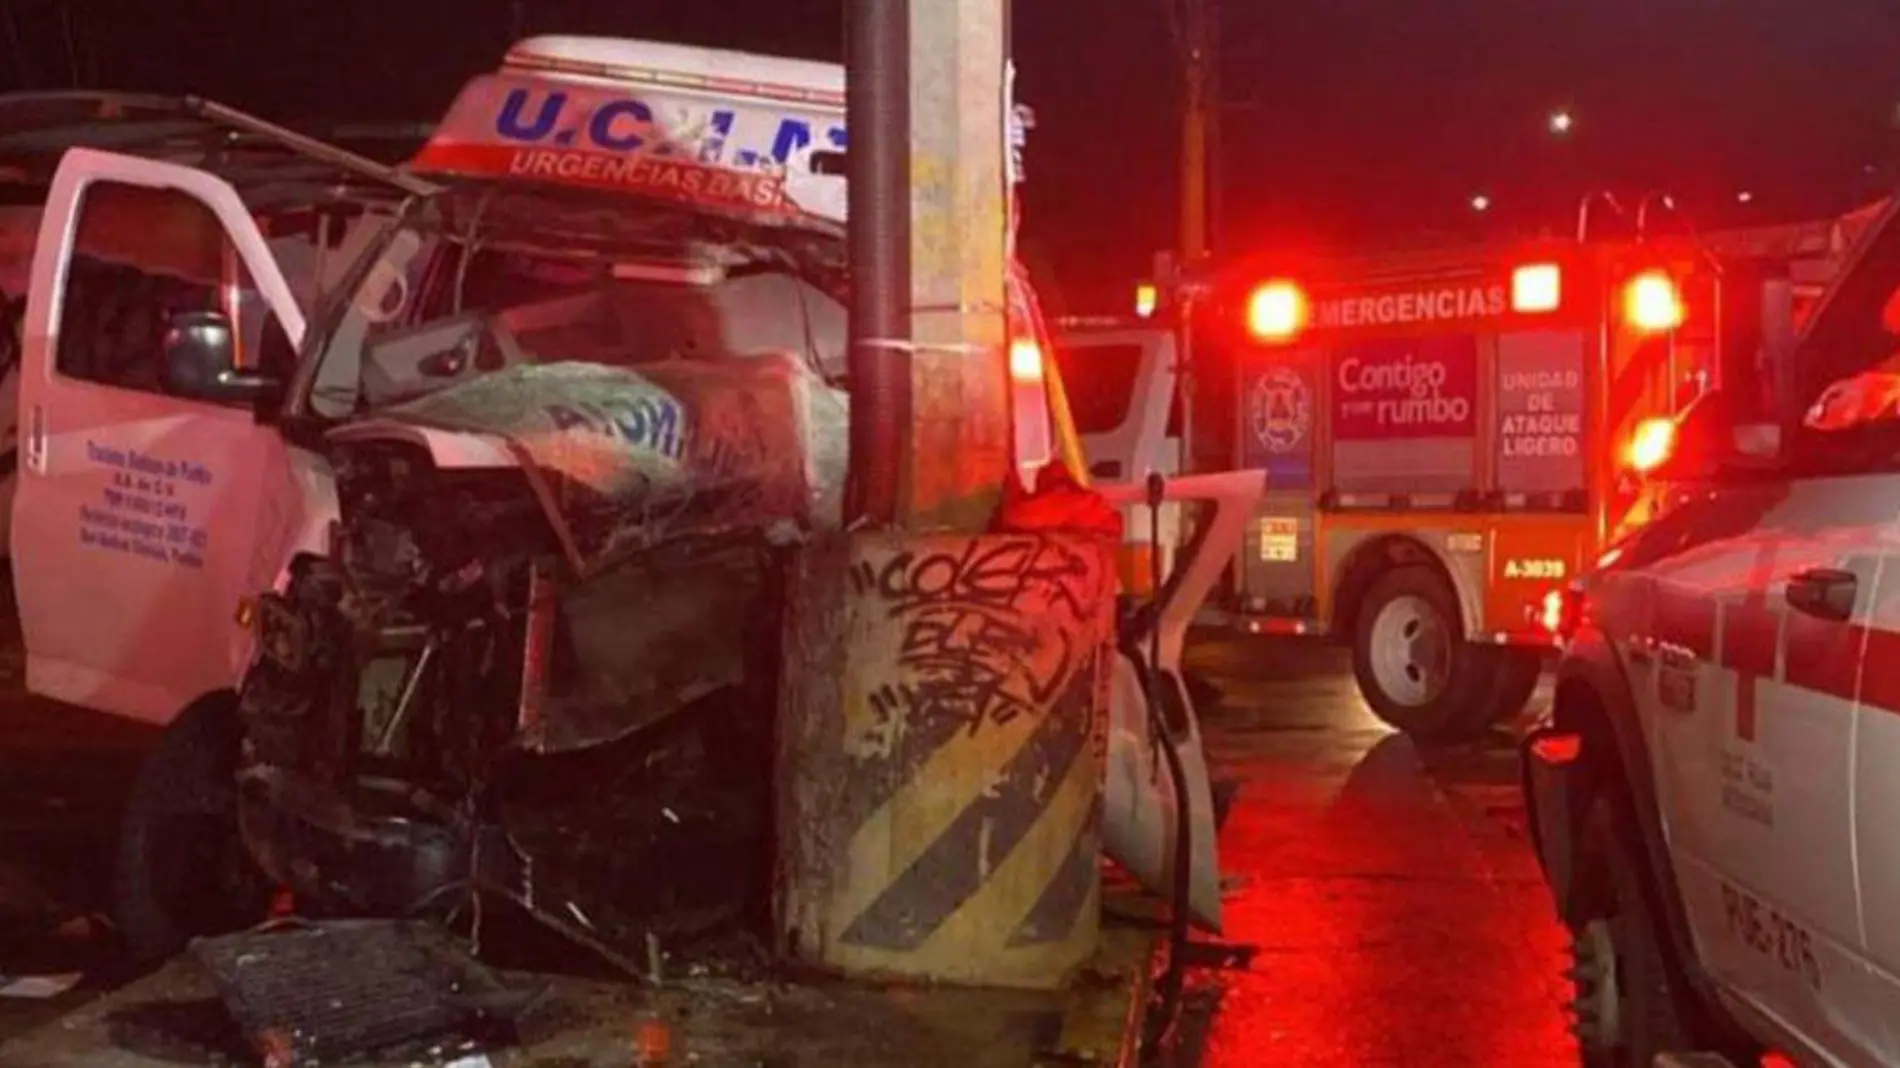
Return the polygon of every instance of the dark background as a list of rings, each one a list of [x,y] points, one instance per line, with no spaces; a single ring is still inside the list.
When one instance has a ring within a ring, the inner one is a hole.
[[[1232,252],[1314,247],[1452,232],[1569,229],[1579,195],[1590,189],[1670,190],[1702,227],[1822,215],[1873,197],[1900,181],[1900,0],[1218,0],[1225,108],[1217,246]],[[532,32],[584,32],[646,37],[836,60],[842,55],[841,0],[9,0],[0,57],[7,87],[88,87],[197,92],[283,120],[435,119],[466,76],[493,65],[512,38]],[[1175,240],[1176,70],[1164,0],[1017,0],[1014,32],[1021,98],[1039,114],[1028,157],[1027,222],[1031,261],[1069,310],[1122,309],[1153,251]],[[1549,135],[1545,118],[1556,107],[1572,108],[1578,125],[1566,139]],[[1482,216],[1469,207],[1479,191],[1496,203]]]

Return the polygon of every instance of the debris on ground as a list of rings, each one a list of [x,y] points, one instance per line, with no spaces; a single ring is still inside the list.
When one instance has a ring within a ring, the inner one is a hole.
[[[0,972],[0,998],[46,999],[56,997],[77,986],[84,976],[80,973],[69,973],[54,975],[39,975],[11,976]]]
[[[439,1062],[445,1058],[466,1058],[493,1044],[514,1044],[525,1021],[545,1002],[546,986],[513,989],[468,956],[452,938],[432,924],[394,921],[341,921],[263,929],[194,942],[191,953],[209,974],[235,1024],[268,1068],[294,1068],[401,1051]]]

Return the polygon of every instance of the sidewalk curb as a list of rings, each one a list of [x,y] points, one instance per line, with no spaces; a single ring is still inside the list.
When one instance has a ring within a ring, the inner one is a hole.
[[[1065,998],[1059,1038],[1051,1047],[1039,1052],[1032,1062],[1040,1068],[1082,1064],[1119,1068],[1133,1068],[1139,1061],[1143,1027],[1155,973],[1166,939],[1158,932],[1126,927],[1104,929],[1095,965],[1077,982]]]

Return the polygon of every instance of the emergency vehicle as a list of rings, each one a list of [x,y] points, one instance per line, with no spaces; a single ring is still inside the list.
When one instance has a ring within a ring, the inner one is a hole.
[[[1148,469],[1168,473],[1226,468],[1236,457],[1236,416],[1228,406],[1237,403],[1222,379],[1231,366],[1232,331],[1185,337],[1181,334],[1179,294],[1153,281],[1137,285],[1132,314],[1071,315],[1056,322],[1057,358],[1063,362],[1065,390],[1092,469],[1103,478],[1137,477]],[[1702,249],[1726,267],[1760,280],[1765,287],[1764,316],[1783,306],[1796,327],[1803,323],[1865,228],[1887,207],[1884,199],[1835,218],[1710,232],[1700,237]],[[1187,377],[1181,364],[1187,347],[1194,350],[1202,388],[1215,387],[1218,410],[1203,401],[1189,441],[1181,386]],[[1176,274],[1170,255],[1156,256],[1155,278]],[[1771,354],[1758,361],[1769,377],[1781,373]],[[1131,544],[1131,556],[1148,552]]]
[[[1264,472],[1267,497],[1236,567],[1229,605],[1234,622],[1257,632],[1324,636],[1351,644],[1356,681],[1373,712],[1397,728],[1433,741],[1471,736],[1525,706],[1553,643],[1545,609],[1643,501],[1643,474],[1667,452],[1672,417],[1723,377],[1749,373],[1763,307],[1761,281],[1724,268],[1694,241],[1652,239],[1559,241],[1296,263],[1281,260],[1226,269],[1198,324],[1196,427],[1215,425],[1238,466]]]
[[[1104,316],[1064,318],[1055,323],[1053,350],[1073,424],[1093,477],[1110,482],[1135,481],[1152,472],[1171,478],[1208,467],[1191,465],[1186,455],[1178,378],[1179,345],[1175,334],[1144,319]],[[1164,576],[1173,572],[1175,552],[1184,542],[1180,506],[1170,503],[1161,510],[1158,524],[1145,507],[1133,504],[1124,508],[1124,540],[1118,566],[1123,591],[1139,597],[1151,592],[1157,561]]]
[[[161,952],[243,906],[222,878],[238,734],[234,691],[253,659],[252,594],[287,588],[295,561],[326,555],[341,515],[333,450],[392,433],[463,477],[517,463],[488,438],[376,424],[374,396],[400,396],[420,382],[478,375],[520,357],[474,345],[462,303],[464,272],[439,268],[458,241],[481,245],[482,208],[447,232],[439,220],[451,194],[483,204],[538,192],[554,197],[545,232],[522,237],[516,217],[497,257],[614,238],[650,215],[656,241],[675,240],[682,208],[804,233],[841,263],[843,177],[815,152],[844,147],[842,67],[632,41],[541,37],[515,47],[499,71],[472,79],[410,169],[399,173],[286,132],[275,143],[292,158],[289,176],[235,152],[184,161],[164,151],[67,150],[51,175],[30,276],[21,375],[21,479],[14,503],[13,570],[32,692],[167,728],[131,792],[116,886],[122,930],[142,953]],[[1107,847],[1146,882],[1166,892],[1179,855],[1191,858],[1190,904],[1203,925],[1218,927],[1219,889],[1211,795],[1189,704],[1170,701],[1194,840],[1178,848],[1173,778],[1153,775],[1154,729],[1135,668],[1119,672],[1109,742]],[[660,261],[611,265],[626,287],[667,286],[725,317],[716,344],[804,352],[833,386],[844,375],[844,311],[836,298],[812,287],[750,285],[698,295],[722,279]],[[1048,401],[1047,338],[1023,271],[1008,275],[1017,457],[1026,480],[1051,459],[1062,419]],[[300,301],[289,256],[273,242],[318,204],[346,215],[394,204],[326,301]],[[1163,631],[1162,685],[1175,685],[1183,622],[1239,539],[1238,517],[1225,543],[1196,556],[1202,578],[1126,629],[1132,644],[1150,627]],[[582,429],[635,443],[669,424],[650,411],[597,419]],[[208,860],[181,871],[180,833]],[[538,277],[545,305],[573,276]],[[1227,513],[1251,511],[1253,492],[1228,492]],[[484,199],[467,187],[514,191]],[[642,216],[639,203],[675,205]],[[753,243],[733,255],[770,255]]]
[[[1900,1064],[1900,840],[1890,819],[1900,798],[1893,769],[1900,756],[1900,694],[1893,665],[1900,638],[1900,211],[1884,206],[1794,344],[1782,395],[1764,406],[1718,389],[1681,428],[1674,464],[1703,490],[1603,549],[1592,571],[1571,585],[1561,618],[1568,645],[1558,669],[1552,725],[1525,742],[1526,790],[1538,853],[1577,956],[1576,1014],[1587,1064],[1646,1065],[1654,1054],[1704,1050],[1752,1065],[1765,1048],[1813,1065]]]

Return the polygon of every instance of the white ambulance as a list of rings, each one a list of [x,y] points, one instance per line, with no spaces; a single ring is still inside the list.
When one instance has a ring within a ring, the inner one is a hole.
[[[1704,488],[1604,551],[1594,571],[1573,585],[1563,623],[1569,642],[1557,676],[1553,726],[1526,742],[1526,786],[1538,852],[1577,953],[1576,1011],[1586,1064],[1647,1065],[1655,1055],[1706,1051],[1751,1065],[1767,1051],[1810,1065],[1900,1065],[1900,831],[1888,822],[1900,798],[1900,380],[1900,216],[1890,202],[1866,232],[1797,340],[1780,404],[1759,405],[1717,394],[1683,420],[1671,466]]]
[[[676,455],[689,418],[661,397],[590,396],[585,353],[636,350],[656,362],[691,360],[699,350],[784,352],[831,384],[843,370],[844,321],[836,290],[813,282],[842,268],[842,177],[814,165],[814,150],[844,145],[841,67],[637,42],[547,37],[521,43],[498,72],[469,82],[410,173],[380,175],[382,197],[407,198],[325,302],[299,302],[263,210],[276,188],[238,169],[83,149],[67,152],[52,182],[33,262],[22,366],[22,477],[14,508],[13,569],[34,693],[168,727],[134,788],[123,832],[117,894],[122,927],[142,956],[173,949],[188,934],[243,919],[258,906],[233,821],[232,782],[241,730],[234,689],[254,657],[253,593],[290,590],[299,568],[351,546],[396,555],[348,562],[406,573],[400,543],[356,545],[375,523],[377,479],[410,479],[408,461],[376,452],[386,442],[423,450],[430,476],[465,484],[450,508],[408,518],[449,535],[492,528],[506,509],[485,496],[484,472],[519,471],[533,484],[569,562],[583,564],[595,537],[613,537],[531,472],[535,459],[500,429],[538,420],[536,445],[557,451],[568,475],[601,491],[630,485],[629,455]],[[1147,882],[1166,888],[1174,855],[1173,783],[1153,774],[1153,726],[1134,667],[1118,675],[1108,792],[1109,847]],[[1011,272],[1018,458],[1027,473],[1048,462],[1053,436],[1039,358],[1048,346],[1022,272]],[[1194,827],[1191,905],[1204,926],[1218,926],[1219,894],[1211,799],[1190,705],[1169,701]],[[1225,551],[1210,544],[1196,579],[1123,635],[1132,648],[1157,626],[1174,690],[1184,620],[1230,557],[1252,497],[1231,493]],[[483,409],[457,411],[461,430],[421,412],[451,387],[473,384]],[[478,388],[496,370],[533,383],[542,348],[569,355],[524,394]],[[327,734],[285,719],[275,742],[320,757]],[[836,522],[838,477],[820,478],[812,515]],[[137,317],[101,315],[97,301],[141,294]],[[821,390],[796,403],[842,420],[842,400]],[[721,413],[720,432],[772,431],[733,410]],[[1174,485],[1170,498],[1223,489]],[[841,453],[814,461],[837,477]],[[312,169],[338,162],[314,150]],[[404,669],[421,679],[427,656]]]

